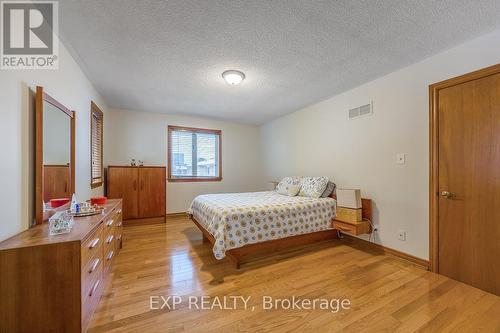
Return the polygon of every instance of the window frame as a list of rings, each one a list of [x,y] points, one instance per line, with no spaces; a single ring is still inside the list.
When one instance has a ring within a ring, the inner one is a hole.
[[[168,125],[168,164],[168,182],[207,182],[222,181],[222,131],[210,129],[178,126]],[[184,177],[172,176],[171,159],[172,161],[172,144],[171,146],[172,138],[172,131],[181,131],[194,133],[207,134],[211,134],[218,135],[219,139],[218,146],[218,177]]]
[[[92,189],[97,188],[102,186],[104,182],[104,165],[103,146],[104,146],[103,142],[104,122],[104,114],[100,108],[91,100],[90,124],[90,157],[91,185],[90,183]],[[101,124],[101,136],[100,140],[101,144],[100,151],[101,170],[101,174],[99,178],[94,178],[93,171],[93,166],[94,162],[93,157],[93,137],[92,133],[95,122],[94,121],[94,114],[97,114],[97,116],[100,120]]]

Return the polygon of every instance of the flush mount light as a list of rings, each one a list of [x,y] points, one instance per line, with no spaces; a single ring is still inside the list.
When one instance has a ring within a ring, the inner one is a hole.
[[[243,72],[235,70],[227,70],[222,73],[222,76],[226,82],[227,83],[231,85],[237,85],[241,83],[245,78],[245,74]]]

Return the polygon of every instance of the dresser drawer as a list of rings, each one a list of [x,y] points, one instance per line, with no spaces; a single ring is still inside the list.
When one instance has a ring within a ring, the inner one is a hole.
[[[115,231],[114,230],[114,229],[117,223],[116,218],[116,214],[111,214],[110,218],[105,220],[103,224],[104,234],[105,235],[107,235]]]
[[[103,238],[102,231],[102,225],[100,225],[93,233],[82,242],[81,253],[81,263],[82,267],[85,267],[91,259],[95,257],[96,253],[102,253]]]
[[[116,250],[113,246],[112,248],[110,247],[106,253],[104,255],[104,265],[103,270],[104,268],[104,274],[107,274],[111,266],[111,264],[116,255]]]
[[[100,265],[92,279],[88,283],[86,288],[82,288],[82,327],[86,327],[89,322],[94,311],[100,299],[104,285],[103,272],[103,267],[104,266]]]
[[[116,244],[115,235],[111,234],[107,236],[106,241],[104,245],[104,250],[103,254],[104,256],[103,260],[104,264],[104,270],[105,274],[107,272],[109,268],[111,263],[116,255]]]
[[[94,257],[90,258],[86,264],[82,266],[81,278],[82,284],[82,290],[87,290],[89,286],[95,279],[96,275],[102,274],[102,268],[104,264],[102,248],[101,246],[100,252],[95,255]]]
[[[120,250],[122,245],[123,229],[121,228],[116,228],[115,233],[115,247],[116,251],[114,252],[118,253]]]
[[[115,227],[115,245],[116,251],[114,252],[118,253],[122,246],[123,228],[123,223],[121,213],[121,209],[117,209],[116,219],[117,223]]]

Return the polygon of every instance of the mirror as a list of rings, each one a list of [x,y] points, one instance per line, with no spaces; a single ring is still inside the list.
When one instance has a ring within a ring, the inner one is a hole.
[[[74,112],[70,110],[53,98],[44,92],[42,87],[37,87],[35,113],[36,111],[36,150],[35,154],[36,174],[36,187],[35,191],[36,203],[36,223],[41,224],[45,220],[44,215],[45,207],[57,208],[60,205],[69,201],[74,191],[74,145],[75,117]]]

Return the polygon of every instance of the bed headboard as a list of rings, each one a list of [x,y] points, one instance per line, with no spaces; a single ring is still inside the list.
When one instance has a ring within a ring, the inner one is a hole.
[[[372,201],[371,199],[363,198],[362,199],[362,218],[372,220]],[[330,198],[337,199],[337,197],[335,193],[333,193],[329,196],[332,197]]]

